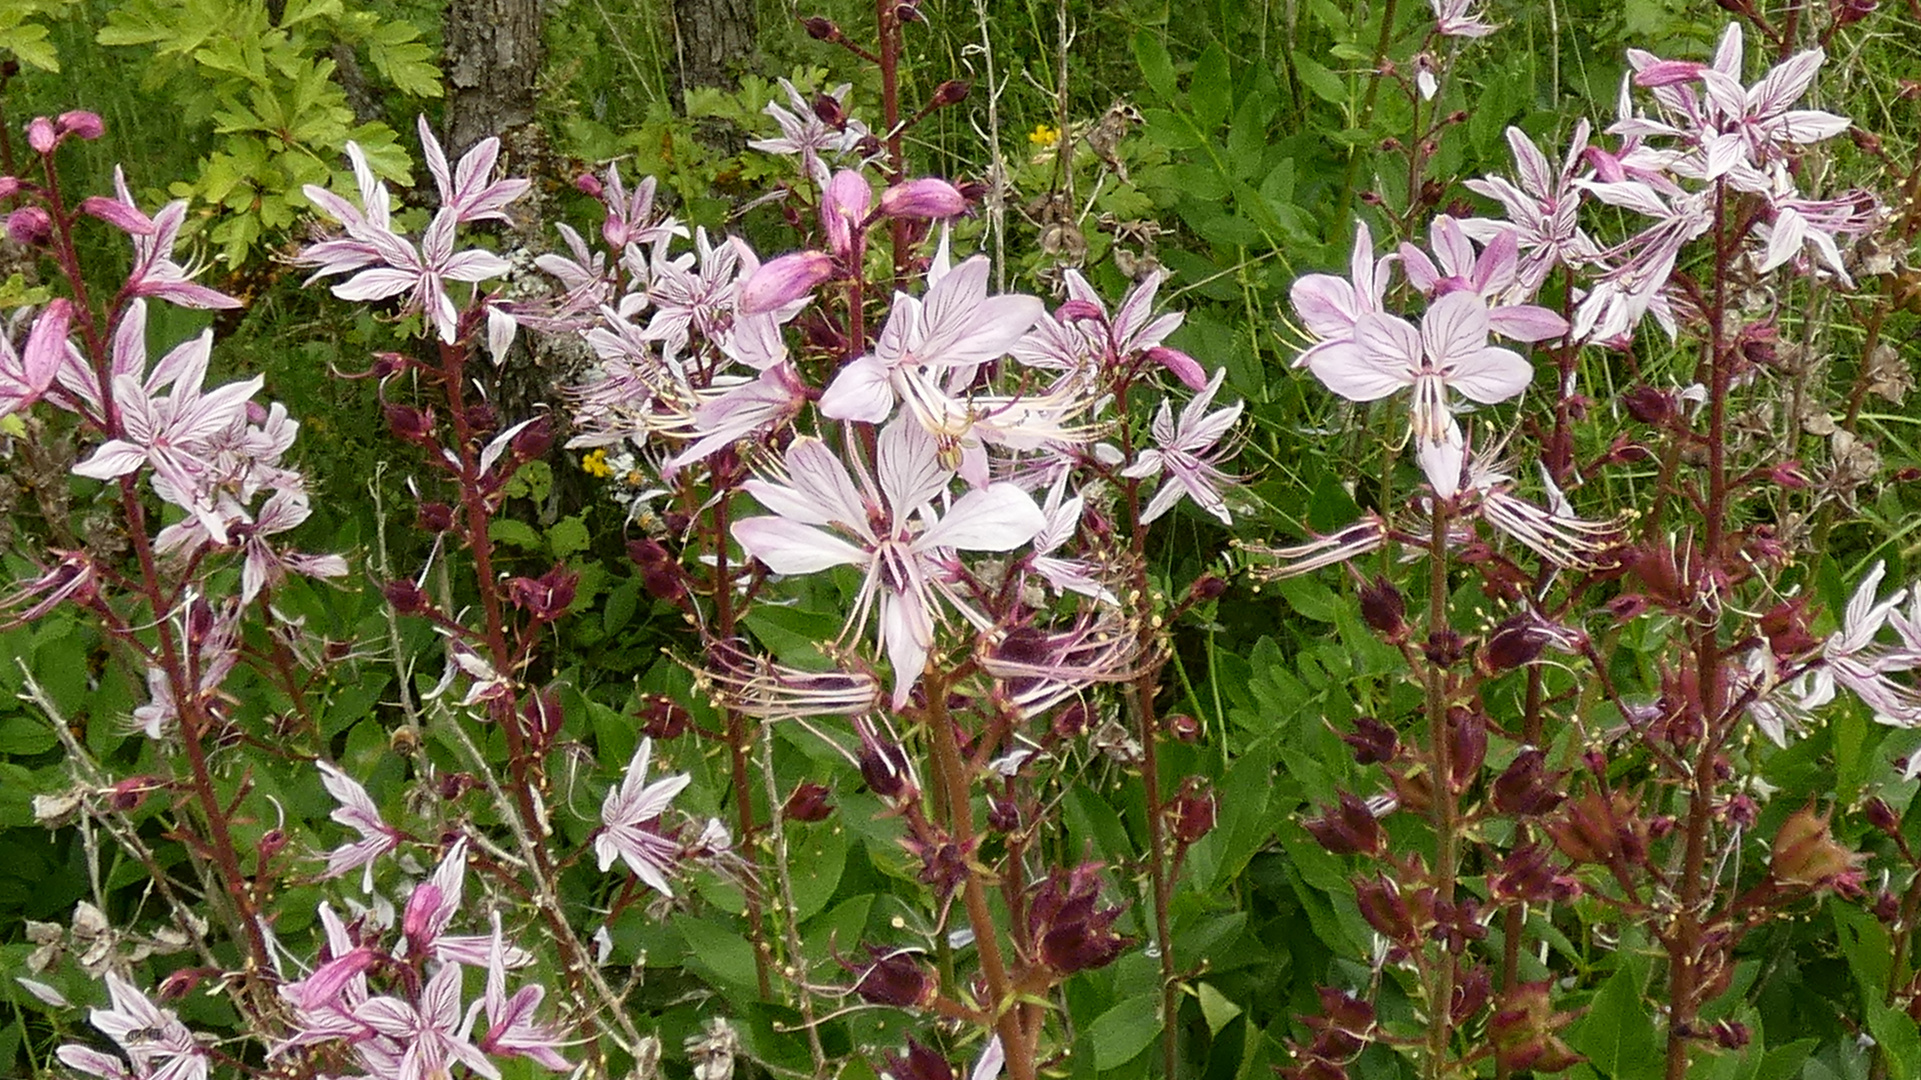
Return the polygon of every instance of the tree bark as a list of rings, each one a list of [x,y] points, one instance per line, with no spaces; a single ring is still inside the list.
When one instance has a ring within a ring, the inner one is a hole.
[[[673,9],[678,59],[677,82],[683,100],[684,91],[695,88],[733,89],[743,64],[754,52],[758,30],[755,0],[674,0]]]
[[[505,135],[534,121],[536,94],[543,56],[539,0],[450,0],[445,20],[446,75],[450,93],[448,108],[448,150],[450,157],[460,154],[490,135]]]

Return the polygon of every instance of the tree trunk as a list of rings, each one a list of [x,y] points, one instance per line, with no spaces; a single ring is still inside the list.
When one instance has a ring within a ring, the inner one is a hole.
[[[673,9],[678,59],[677,81],[680,92],[695,88],[733,89],[743,64],[754,51],[758,29],[755,0],[674,0]]]
[[[445,19],[446,70],[450,93],[448,108],[448,153],[455,157],[490,135],[505,135],[534,121],[536,93],[543,57],[539,0],[451,0]]]

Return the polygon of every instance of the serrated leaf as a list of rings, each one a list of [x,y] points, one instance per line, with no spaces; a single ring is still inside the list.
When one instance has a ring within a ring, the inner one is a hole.
[[[1132,45],[1135,58],[1149,87],[1154,90],[1162,102],[1172,102],[1177,94],[1177,81],[1169,53],[1156,32],[1150,28],[1144,28],[1135,34]]]
[[[1211,134],[1225,122],[1231,108],[1232,96],[1232,81],[1226,52],[1216,43],[1209,46],[1199,60],[1190,80],[1188,97],[1197,125],[1202,132]]]
[[[548,547],[556,558],[563,558],[586,550],[592,544],[588,529],[580,516],[576,515],[560,519],[547,528]]]
[[[532,551],[539,551],[545,546],[538,531],[524,522],[511,519],[500,518],[490,522],[488,530],[489,538],[497,543],[504,543]]]

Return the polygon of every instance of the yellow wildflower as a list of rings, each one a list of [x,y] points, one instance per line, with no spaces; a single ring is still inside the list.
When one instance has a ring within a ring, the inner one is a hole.
[[[1043,123],[1036,126],[1034,130],[1028,134],[1028,140],[1032,145],[1052,147],[1059,142],[1059,130]]]
[[[587,473],[598,478],[605,478],[611,475],[613,470],[606,460],[607,456],[605,448],[597,448],[582,458],[580,467]]]

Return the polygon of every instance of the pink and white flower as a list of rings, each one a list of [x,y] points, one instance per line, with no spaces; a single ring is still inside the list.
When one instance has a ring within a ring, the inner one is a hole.
[[[966,615],[970,610],[946,587],[952,550],[1009,551],[1028,543],[1044,527],[1045,517],[1028,494],[1009,482],[993,483],[955,499],[942,516],[933,505],[947,494],[954,473],[940,464],[934,440],[918,425],[904,418],[885,427],[879,435],[875,466],[878,482],[863,469],[859,489],[834,451],[816,438],[797,438],[785,454],[785,484],[756,479],[744,488],[774,514],[736,521],[732,534],[747,552],[781,574],[811,574],[839,565],[858,567],[865,575],[846,631],[858,636],[877,607],[878,638],[894,667],[894,708],[902,707],[921,675],[934,639],[938,592]]]
[[[648,784],[646,776],[651,756],[651,738],[642,739],[620,785],[606,794],[601,811],[602,827],[593,842],[601,872],[609,869],[616,859],[623,860],[639,880],[666,896],[674,895],[667,876],[679,863],[680,845],[663,831],[659,821],[677,795],[692,781],[688,775],[667,776]]]

